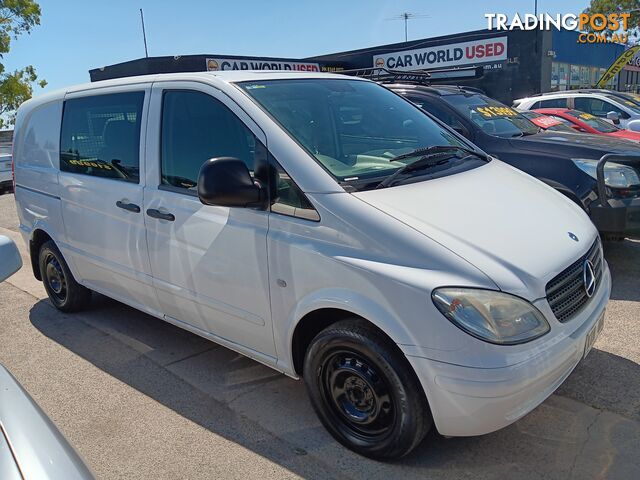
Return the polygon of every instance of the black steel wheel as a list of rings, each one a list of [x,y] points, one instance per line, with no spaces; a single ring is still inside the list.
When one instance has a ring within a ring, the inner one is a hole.
[[[90,300],[91,296],[91,291],[85,287],[77,283],[62,255],[53,241],[47,241],[41,246],[39,256],[39,267],[42,280],[50,300],[55,307],[64,312],[72,312],[80,310],[86,307]]]
[[[383,334],[360,319],[340,321],[330,326],[315,337],[306,353],[304,367],[304,378],[313,407],[325,427],[340,443],[365,456],[382,459],[398,458],[407,454],[420,443],[432,425],[432,421],[426,398],[416,377],[406,359],[396,346]]]

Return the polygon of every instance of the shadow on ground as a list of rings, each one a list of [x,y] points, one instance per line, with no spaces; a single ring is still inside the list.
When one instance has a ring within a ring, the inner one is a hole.
[[[482,437],[445,439],[432,431],[422,445],[406,459],[386,464],[362,458],[339,446],[320,425],[309,405],[303,385],[223,347],[101,296],[97,295],[90,311],[74,315],[61,315],[45,301],[37,302],[30,311],[31,323],[45,335],[109,374],[190,420],[271,460],[306,478],[363,478],[397,478],[494,478],[506,475],[513,478],[640,478],[640,428],[634,420],[639,420],[640,366],[621,357],[594,349],[560,390],[562,396],[553,396],[530,414],[506,429]],[[627,418],[599,410],[604,408],[622,414]],[[585,404],[578,403],[563,397],[572,397]]]
[[[626,240],[618,242],[608,242],[604,243],[604,249],[605,257],[610,267],[612,275],[612,287],[611,300],[622,300],[640,302],[640,240]]]

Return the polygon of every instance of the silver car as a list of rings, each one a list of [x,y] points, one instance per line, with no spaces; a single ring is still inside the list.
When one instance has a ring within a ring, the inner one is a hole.
[[[0,480],[60,480],[93,479],[93,475],[77,453],[47,416],[5,367],[0,364]],[[22,267],[21,257],[14,243],[8,237],[0,236],[0,281],[4,280]]]

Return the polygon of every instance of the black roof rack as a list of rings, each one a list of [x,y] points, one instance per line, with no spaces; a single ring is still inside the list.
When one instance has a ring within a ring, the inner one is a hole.
[[[350,75],[362,78],[366,78],[381,83],[405,83],[430,84],[431,73],[423,70],[416,70],[407,72],[388,69],[384,67],[368,67],[357,69],[343,70],[335,73]]]
[[[389,69],[385,67],[370,67],[357,69],[343,70],[335,73],[350,75],[369,79],[381,83],[398,83],[424,85],[431,85],[435,83],[448,82],[454,82],[457,80],[468,80],[481,78],[485,70],[481,67],[469,67],[429,70],[419,70],[401,71]]]

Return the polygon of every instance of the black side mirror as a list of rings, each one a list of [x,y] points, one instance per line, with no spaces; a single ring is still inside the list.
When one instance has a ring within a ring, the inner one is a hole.
[[[252,178],[247,167],[244,162],[237,158],[231,157],[219,157],[207,160],[200,169],[197,188],[200,201],[206,205],[212,205],[232,207],[265,207],[268,197],[266,189]]]

